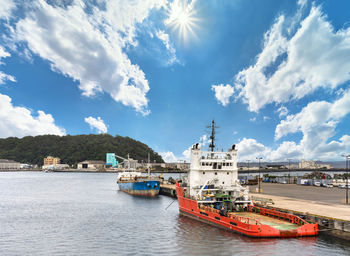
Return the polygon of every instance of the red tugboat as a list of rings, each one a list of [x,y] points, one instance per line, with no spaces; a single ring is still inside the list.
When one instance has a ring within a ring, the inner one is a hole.
[[[284,238],[293,237],[314,236],[318,234],[318,224],[311,224],[302,219],[297,216],[271,209],[255,206],[251,201],[248,194],[249,188],[241,186],[238,179],[237,158],[237,151],[234,146],[227,152],[214,152],[214,147],[215,126],[213,121],[211,126],[212,130],[210,147],[211,151],[206,152],[201,150],[199,142],[191,147],[191,165],[187,181],[177,182],[176,187],[180,214],[185,216],[252,237],[271,237]]]

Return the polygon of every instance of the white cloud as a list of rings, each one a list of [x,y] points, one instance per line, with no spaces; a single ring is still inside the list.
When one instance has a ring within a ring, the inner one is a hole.
[[[191,147],[190,147],[184,151],[183,152],[182,154],[185,160],[190,161],[191,155]]]
[[[107,127],[104,122],[100,117],[95,118],[90,116],[91,117],[88,117],[84,118],[84,121],[89,124],[90,128],[92,129],[96,129],[98,133],[107,133]]]
[[[5,72],[0,71],[0,84],[4,84],[7,80],[14,82],[16,82],[16,80],[13,76],[3,73]]]
[[[301,112],[295,115],[291,115],[287,116],[286,120],[283,120],[277,125],[275,133],[275,137],[277,140],[286,135],[290,133],[294,133],[300,131],[304,133],[311,132],[315,127],[324,126],[330,127],[335,126],[336,123],[350,112],[350,90],[347,90],[343,95],[343,96],[332,103],[324,101],[318,101],[312,102],[302,109]]]
[[[274,150],[251,138],[242,138],[244,139],[237,144],[238,154],[239,161],[243,161],[250,160],[255,161],[257,157],[261,157],[265,161],[284,161],[288,158],[299,159],[303,158],[303,154],[302,147],[294,142],[288,141],[283,142],[278,148]]]
[[[4,72],[0,70],[0,84],[3,84],[8,80],[13,82],[17,82],[16,81],[15,77],[12,76],[4,73]],[[2,46],[0,46],[0,65],[2,65],[3,64],[1,60],[2,58],[6,58],[11,56],[10,53],[6,52]]]
[[[326,19],[326,17],[318,7],[312,7],[310,13],[300,24],[294,35],[289,38],[284,33],[285,29],[290,25],[285,19],[283,15],[279,17],[275,23],[265,35],[264,40],[264,46],[262,52],[257,56],[257,60],[255,64],[239,72],[236,77],[236,88],[239,95],[248,106],[249,110],[257,112],[267,104],[275,102],[278,103],[286,102],[292,99],[300,99],[313,92],[318,88],[323,87],[334,89],[350,79],[350,37],[350,28],[335,31],[333,27]],[[301,6],[305,4],[305,1],[300,1]]]
[[[243,138],[237,145],[237,146],[239,161],[250,160],[254,160],[258,157],[262,157],[265,159],[270,150],[269,148],[258,142],[254,139],[250,138]]]
[[[13,136],[16,137],[32,136],[50,134],[61,135],[65,135],[65,130],[62,128],[57,126],[54,119],[51,114],[47,114],[39,109],[37,116],[33,116],[31,111],[28,108],[16,106],[13,105],[11,98],[6,95],[0,94],[0,136],[4,138]]]
[[[228,85],[219,84],[221,85],[212,85],[212,90],[215,91],[215,96],[218,101],[224,106],[226,106],[229,102],[230,98],[234,93],[234,89],[231,85],[227,84]]]
[[[251,122],[256,122],[256,117],[253,117],[248,120]]]
[[[318,101],[312,102],[302,109],[301,112],[295,115],[291,115],[287,116],[286,120],[282,120],[277,126],[275,132],[275,139],[277,140],[286,135],[293,133],[300,132],[304,135],[299,145],[303,148],[305,158],[311,157],[324,158],[336,158],[342,150],[349,150],[350,145],[344,143],[347,139],[347,135],[344,135],[339,141],[331,139],[336,133],[336,127],[339,121],[350,113],[350,90],[347,90],[342,97],[336,100],[332,103],[324,101]]]
[[[277,110],[277,111],[279,114],[279,118],[281,118],[287,115],[288,113],[288,109],[284,106],[280,106]]]
[[[206,135],[202,135],[199,139],[199,143],[202,148],[203,151],[203,147],[209,144],[210,140],[210,138]],[[191,145],[189,148],[184,151],[183,150],[182,156],[183,156],[185,160],[190,161],[191,151]]]
[[[298,113],[294,115],[288,115],[285,120],[281,120],[275,130],[275,139],[278,140],[287,135],[299,132],[302,133],[302,139],[297,143],[293,141],[284,141],[274,149],[266,146],[253,139],[249,139],[245,138],[237,144],[240,161],[251,160],[261,156],[268,161],[284,161],[288,158],[299,159],[305,158],[306,159],[332,160],[339,159],[341,153],[350,151],[350,135],[344,135],[338,139],[334,139],[336,132],[336,125],[343,118],[350,113],[350,90],[346,90],[340,98],[331,103],[324,101],[319,101],[311,102]]]
[[[1,5],[0,12],[0,19],[4,19],[8,20],[11,16],[11,13],[12,11],[16,6],[13,0],[0,0],[0,7]]]
[[[294,115],[289,115],[276,126],[275,133],[275,139],[278,140],[284,136],[298,132],[302,134],[302,139],[297,143],[293,141],[284,141],[275,149],[267,147],[253,139],[248,139],[244,138],[237,146],[241,160],[250,159],[260,155],[265,159],[271,161],[280,161],[288,158],[299,159],[303,158],[308,159],[314,159],[331,160],[338,159],[341,153],[350,151],[350,135],[342,135],[339,139],[335,139],[337,124],[346,116],[350,113],[350,90],[348,89],[341,97],[333,102],[319,101],[311,102],[298,113]]]
[[[175,156],[173,152],[167,151],[169,152],[159,152],[159,153],[162,157],[165,162],[167,163],[171,163],[178,162],[178,160],[176,156]]]
[[[70,77],[79,82],[79,87],[85,96],[92,96],[100,92],[106,92],[116,101],[131,107],[145,115],[149,114],[148,101],[146,95],[150,88],[144,73],[137,64],[132,64],[123,49],[132,44],[136,47],[137,43],[134,39],[137,24],[141,24],[149,15],[150,11],[161,7],[164,1],[142,1],[138,2],[130,1],[98,1],[107,8],[100,8],[96,6],[91,6],[89,15],[85,10],[85,4],[80,1],[74,1],[71,5],[64,7],[48,5],[44,0],[38,0],[32,5],[25,18],[17,22],[13,37],[19,42],[26,42],[28,47],[32,52],[49,61],[53,70]]]
[[[271,118],[267,116],[263,116],[263,120],[266,121],[271,119]]]
[[[170,42],[169,35],[162,30],[158,30],[157,32],[156,30],[156,35],[162,42],[166,48],[168,52],[169,58],[167,65],[168,64],[172,64],[178,62],[178,60],[176,56],[176,52],[173,46]]]
[[[291,158],[296,160],[299,159],[305,158],[304,155],[303,147],[297,144],[293,141],[285,141],[275,150],[270,150],[268,153],[265,157],[267,159],[271,161],[286,161],[286,159]]]

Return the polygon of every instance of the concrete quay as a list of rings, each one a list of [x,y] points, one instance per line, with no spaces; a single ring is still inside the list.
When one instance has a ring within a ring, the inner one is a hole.
[[[176,191],[176,185],[174,184],[169,184],[164,183],[160,184],[160,192],[158,192],[162,195],[171,196],[169,197],[177,198]]]
[[[305,220],[319,224],[321,232],[325,232],[328,234],[341,238],[345,239],[350,240],[350,205],[332,204],[312,201],[308,201],[304,200],[287,197],[283,197],[271,195],[255,193],[251,193],[251,195],[267,199],[271,199],[275,204],[268,206],[277,210],[297,215],[305,219]]]
[[[344,205],[345,189],[309,186],[305,186],[292,184],[280,184],[262,183],[261,185],[262,193],[255,193],[257,186],[250,186],[250,194],[253,196],[267,199],[271,199],[275,203],[269,207],[285,212],[291,213],[303,217],[305,220],[317,223],[320,225],[321,232],[324,232],[330,235],[345,239],[350,240],[350,205]]]

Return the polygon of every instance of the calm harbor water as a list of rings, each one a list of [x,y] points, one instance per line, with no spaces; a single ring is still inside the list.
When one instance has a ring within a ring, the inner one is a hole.
[[[150,199],[131,196],[117,190],[116,174],[96,173],[52,173],[30,172],[16,172],[14,173],[0,173],[0,255],[270,255],[350,255],[350,244],[345,242],[322,235],[315,238],[291,239],[252,239],[228,232],[219,229],[184,217],[179,217],[176,201],[166,211],[165,208],[174,200],[164,196]]]

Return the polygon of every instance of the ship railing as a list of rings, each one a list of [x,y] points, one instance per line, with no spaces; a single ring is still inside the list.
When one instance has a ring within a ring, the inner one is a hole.
[[[284,220],[297,225],[301,226],[309,223],[295,215],[277,211],[274,209],[268,209],[261,207],[250,205],[248,207],[248,211],[253,212],[266,216],[276,218],[280,220]]]
[[[231,219],[235,220],[238,222],[239,222],[251,225],[261,225],[261,223],[257,220],[252,218],[240,216],[238,216],[233,213],[228,213],[227,216],[228,217]],[[220,214],[220,211],[217,209],[210,207],[202,205],[200,205],[200,209],[205,211],[208,212],[219,214]]]
[[[241,216],[239,216],[234,213],[228,213],[228,215],[230,218],[235,220],[239,222],[251,225],[262,225],[260,224],[262,223],[257,220],[252,218]]]
[[[200,208],[201,209],[207,212],[209,212],[219,214],[220,211],[214,208],[207,206],[201,205]]]

